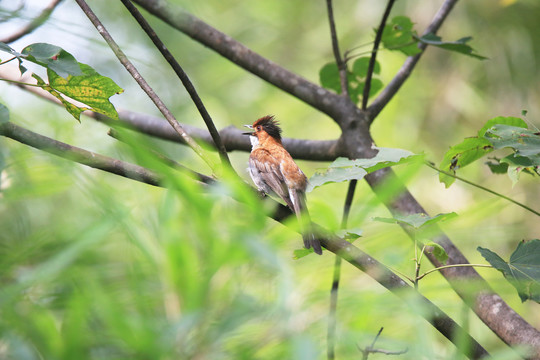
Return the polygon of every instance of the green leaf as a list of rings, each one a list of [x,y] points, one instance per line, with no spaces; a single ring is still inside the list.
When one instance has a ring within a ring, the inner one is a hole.
[[[425,227],[430,226],[438,222],[448,220],[457,217],[457,215],[454,211],[450,213],[442,213],[431,217],[423,213],[419,213],[407,215],[396,215],[392,218],[386,218],[376,217],[372,220],[381,222],[403,224],[408,225],[418,230]]]
[[[335,234],[338,236],[352,243],[360,237],[362,236],[363,230],[359,228],[353,228],[349,229],[346,229],[340,230]]]
[[[314,252],[313,249],[307,249],[303,248],[301,249],[297,249],[293,251],[293,259],[296,260],[297,260],[309,255]]]
[[[494,126],[499,124],[502,125],[507,125],[525,128],[528,128],[527,123],[523,119],[515,117],[506,117],[498,116],[487,121],[485,125],[478,131],[478,137],[483,137],[486,133],[487,130]]]
[[[88,65],[80,63],[80,68],[84,73],[79,76],[68,75],[67,79],[57,75],[54,71],[48,70],[49,84],[51,88],[73,99],[83,103],[90,108],[78,108],[82,111],[88,109],[105,115],[113,119],[118,119],[118,115],[115,108],[109,100],[110,96],[123,92],[123,89],[118,86],[114,81],[107,77],[101,75]],[[78,120],[80,115],[80,110],[76,116],[68,109]]]
[[[440,169],[455,174],[457,170],[473,162],[494,150],[493,147],[489,141],[483,138],[473,137],[464,139],[464,141],[452,147],[446,152],[440,165]],[[439,181],[444,183],[447,189],[455,180],[455,178],[439,172]]]
[[[369,65],[370,57],[359,57],[353,64],[352,69],[352,73],[357,76],[361,78],[365,78],[367,76],[367,72]],[[380,64],[376,60],[374,67],[374,74],[379,74],[380,72]]]
[[[471,37],[465,37],[452,42],[442,41],[441,37],[438,36],[432,33],[430,33],[420,37],[416,37],[419,41],[429,45],[438,47],[447,50],[457,52],[463,54],[482,60],[487,59],[486,57],[476,54],[473,48],[466,44],[473,38]]]
[[[9,110],[5,105],[1,104],[0,105],[0,124],[9,122],[10,116]]]
[[[82,108],[75,105],[66,100],[61,94],[61,93],[54,89],[50,85],[46,84],[44,80],[36,74],[32,74],[32,77],[36,79],[38,85],[40,85],[43,90],[47,91],[61,102],[69,113],[73,116],[80,122],[80,113],[85,110],[87,110],[86,108]]]
[[[54,45],[43,43],[37,43],[27,46],[22,50],[22,54],[25,59],[43,66],[52,71],[65,78],[69,75],[76,76],[82,75],[82,72],[77,61],[71,54],[59,47]]]
[[[494,161],[490,161],[486,162],[486,164],[494,174],[506,174],[508,170],[508,163],[502,163],[500,159],[494,157],[490,159]]]
[[[360,159],[352,160],[345,158],[339,158],[330,164],[328,168],[321,172],[317,172],[310,178],[307,192],[311,191],[316,187],[331,183],[336,183],[355,179],[359,180],[369,173],[385,167],[420,161],[423,159],[423,155],[417,155],[405,150],[389,148],[374,148],[380,150],[375,157],[368,159]]]
[[[413,23],[408,17],[402,16],[397,16],[392,19],[390,23],[385,26],[382,36],[381,41],[385,48],[392,50],[397,50],[402,52],[409,56],[417,54],[422,51],[417,46],[416,32],[413,29]]]
[[[488,249],[478,247],[477,249],[482,255],[493,267],[502,272],[505,277],[516,289],[522,301],[531,300],[540,303],[540,240],[535,239],[527,242],[520,242],[515,250],[510,257],[509,262],[504,261],[500,256]]]
[[[338,95],[341,91],[341,85],[339,73],[339,70],[336,63],[329,63],[324,65],[319,72],[319,80],[322,87],[335,91]]]
[[[491,142],[495,149],[506,148],[506,147],[514,149],[517,155],[527,157],[532,156],[531,161],[536,161],[534,156],[540,154],[540,134],[537,132],[519,127],[504,125],[495,125],[486,131],[485,138]]]
[[[444,248],[440,245],[434,242],[430,241],[424,245],[433,249],[431,250],[427,250],[427,251],[432,253],[436,258],[437,260],[443,264],[447,264],[446,263],[448,259],[448,255]]]

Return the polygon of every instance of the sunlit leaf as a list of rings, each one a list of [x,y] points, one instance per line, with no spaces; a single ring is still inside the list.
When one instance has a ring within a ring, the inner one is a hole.
[[[540,303],[540,240],[535,239],[527,242],[520,242],[515,250],[510,257],[509,262],[504,261],[498,254],[486,248],[478,247],[477,249],[482,255],[493,267],[502,272],[505,277],[517,290],[522,301],[531,300]]]
[[[350,242],[353,242],[363,235],[363,230],[359,228],[349,228],[351,229],[346,229],[340,230],[335,234],[342,238]]]
[[[432,33],[430,33],[423,36],[416,38],[420,41],[424,43],[429,45],[438,47],[447,50],[456,52],[470,56],[482,60],[487,59],[486,57],[476,54],[473,48],[466,43],[473,39],[470,37],[466,37],[459,39],[455,41],[442,41],[441,37],[438,36]]]
[[[523,119],[515,117],[508,117],[498,116],[487,121],[484,125],[478,132],[477,136],[482,137],[485,135],[487,130],[496,125],[506,125],[524,128],[528,127],[526,122]]]
[[[84,75],[76,76],[69,75],[66,80],[49,69],[48,74],[50,83],[50,87],[59,92],[73,99],[83,103],[89,107],[80,109],[84,110],[88,109],[105,115],[113,119],[118,119],[118,115],[115,108],[109,100],[111,96],[122,92],[123,90],[110,79],[97,73],[94,69],[87,65],[80,63],[80,67]]]
[[[370,58],[368,57],[360,57],[354,61],[352,68],[352,73],[361,78],[365,78],[367,75],[367,73],[369,65]],[[380,72],[380,64],[376,60],[374,67],[373,73],[375,74],[379,74]]]

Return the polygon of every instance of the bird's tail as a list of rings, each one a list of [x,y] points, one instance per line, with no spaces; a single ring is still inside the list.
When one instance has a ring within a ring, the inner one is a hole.
[[[293,209],[297,217],[299,222],[305,248],[308,249],[313,248],[314,252],[322,256],[322,250],[320,242],[315,235],[309,214],[306,202],[305,193],[299,190],[290,190],[290,196],[292,201]]]

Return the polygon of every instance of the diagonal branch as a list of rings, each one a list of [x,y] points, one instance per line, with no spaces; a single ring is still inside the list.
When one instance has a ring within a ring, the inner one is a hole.
[[[42,10],[42,12],[30,22],[25,26],[18,31],[0,40],[2,42],[6,43],[10,43],[15,41],[31,33],[45,23],[49,18],[52,13],[62,0],[52,0],[50,4]]]
[[[370,92],[371,86],[371,82],[375,66],[379,45],[381,41],[385,26],[390,13],[393,6],[396,0],[389,0],[377,31],[374,43],[369,62],[368,67],[365,83],[363,91],[362,102],[362,109],[366,110]]]
[[[185,131],[162,101],[144,79],[135,67],[119,47],[104,26],[84,0],[75,0],[80,7],[108,44],[122,64],[142,89],[149,97],[175,130],[184,140],[206,163],[215,173],[216,167],[214,163],[203,150]]]
[[[489,353],[445,313],[426,298],[417,293],[398,276],[371,257],[360,250],[350,243],[327,233],[321,241],[324,247],[340,256],[360,270],[366,273],[382,285],[414,308],[420,303],[423,309],[421,315],[442,334],[457,345],[459,341],[467,340],[471,346],[469,350],[458,346],[459,351],[466,351],[465,355],[472,359],[479,359]],[[0,123],[0,135],[16,140],[29,146],[37,148],[67,159],[95,168],[156,186],[162,186],[162,177],[151,170],[115,159],[110,158],[57,141],[35,133],[9,122]],[[278,203],[277,211],[271,215],[276,221],[283,222],[291,213],[290,209]],[[201,181],[207,183],[202,175]],[[211,183],[215,180],[207,177]],[[276,202],[267,198],[267,201]]]
[[[133,0],[139,5],[174,28],[182,32],[218,53],[239,66],[286,92],[305,102],[314,108],[333,117],[335,121],[339,121],[339,116],[334,116],[340,112],[340,106],[348,99],[331,92],[280,66],[256,53],[237,41],[217,30],[191,14],[166,0]]]
[[[423,51],[414,56],[408,57],[403,65],[392,80],[372,103],[367,109],[372,122],[398,91],[410,75],[424,51],[426,47],[426,43],[421,43],[417,46]],[[436,14],[424,34],[431,33],[436,33],[458,0],[446,0]]]
[[[341,55],[339,48],[339,45],[333,12],[332,0],[326,0],[327,6],[327,11],[329,22],[331,37],[332,47],[334,55],[339,72],[340,81],[341,87],[341,93],[349,96],[348,82],[347,75],[347,66]]]
[[[136,7],[132,4],[130,0],[121,0],[124,5],[151,39],[153,43],[170,65],[179,78],[186,89],[197,108],[206,125],[214,143],[218,150],[222,163],[232,168],[226,149],[222,142],[219,134],[211,117],[198,94],[194,86],[188,76],[152,28]]]

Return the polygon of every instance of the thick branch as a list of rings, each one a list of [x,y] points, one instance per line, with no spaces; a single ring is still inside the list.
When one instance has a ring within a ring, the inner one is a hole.
[[[283,143],[285,147],[295,159],[301,159],[319,161],[332,161],[339,157],[338,146],[338,140],[306,140],[300,139],[284,138]],[[142,133],[164,139],[184,143],[182,138],[178,134],[172,130],[167,122],[160,118],[148,115],[126,111],[119,111],[119,115],[121,123]],[[219,131],[220,136],[227,151],[231,151],[238,150],[247,152],[251,151],[251,145],[247,136],[243,135],[243,131],[232,126],[229,126]],[[207,130],[185,124],[181,125],[189,135],[196,140],[214,146],[212,138]],[[91,116],[112,126],[120,124],[97,113],[87,113]]]
[[[312,83],[304,78],[285,69],[256,53],[237,41],[210,26],[191,14],[165,0],[135,0],[135,2],[148,11],[173,27],[220,54],[234,63],[286,92],[291,94],[315,108],[333,117],[335,121],[339,121],[339,116],[333,116],[339,112],[340,104],[349,100]]]
[[[396,75],[392,80],[378,96],[367,109],[372,122],[398,91],[410,75],[424,51],[426,47],[426,43],[421,43],[417,46],[423,51],[418,54],[407,58],[405,62]],[[424,33],[424,35],[428,33],[436,33],[458,0],[446,0],[441,7]]]

